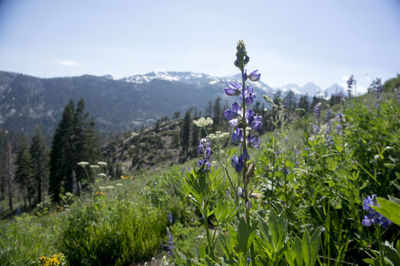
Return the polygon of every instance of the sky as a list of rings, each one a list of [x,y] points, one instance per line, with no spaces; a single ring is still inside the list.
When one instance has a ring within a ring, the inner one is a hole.
[[[360,90],[366,89],[374,78],[390,79],[400,72],[400,0],[281,0],[248,1],[224,0],[146,0],[0,0],[0,70],[22,73],[42,77],[75,76],[85,74],[101,75],[110,74],[117,78],[157,71],[188,71],[204,73],[214,76],[225,76],[239,73],[233,64],[237,40],[244,40],[250,59],[248,70],[258,69],[263,82],[273,87],[278,87],[290,83],[303,84],[311,81],[324,88],[336,83],[344,85],[348,75],[354,75]]]

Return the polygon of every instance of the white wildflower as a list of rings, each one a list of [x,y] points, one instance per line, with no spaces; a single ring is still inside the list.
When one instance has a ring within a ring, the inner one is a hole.
[[[213,124],[213,120],[209,117],[206,118],[202,117],[200,119],[196,120],[193,121],[194,124],[199,127],[202,128],[209,126]]]

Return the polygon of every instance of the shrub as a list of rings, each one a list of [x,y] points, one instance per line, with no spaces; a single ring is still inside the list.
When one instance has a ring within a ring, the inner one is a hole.
[[[166,219],[166,215],[158,209],[151,208],[135,204],[126,200],[108,200],[105,196],[97,199],[91,199],[88,205],[82,208],[79,204],[74,205],[66,214],[66,217],[64,222],[65,228],[62,233],[60,243],[60,248],[71,265],[125,265],[133,262],[147,259],[155,255],[160,248],[163,239],[165,235]]]

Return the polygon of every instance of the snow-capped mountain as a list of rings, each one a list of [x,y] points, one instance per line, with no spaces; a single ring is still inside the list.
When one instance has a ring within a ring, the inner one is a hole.
[[[284,86],[276,88],[276,90],[280,90],[285,93],[291,90],[292,91],[296,94],[301,95],[307,95],[311,97],[316,95],[320,97],[329,98],[331,95],[340,93],[345,91],[344,88],[337,84],[334,84],[327,88],[323,89],[319,86],[312,82],[308,82],[302,86],[300,86],[296,84],[288,84]]]
[[[199,86],[211,85],[218,86],[227,86],[227,82],[230,81],[241,82],[241,74],[222,77],[211,76],[203,73],[183,72],[168,71],[164,72],[152,72],[145,74],[139,75],[134,75],[120,79],[123,81],[130,83],[134,83],[139,84],[148,83],[154,80],[162,80],[174,82],[181,82],[181,83]],[[261,81],[257,81],[259,82],[252,83],[252,86],[262,90],[266,93],[270,93],[274,91],[271,87]]]

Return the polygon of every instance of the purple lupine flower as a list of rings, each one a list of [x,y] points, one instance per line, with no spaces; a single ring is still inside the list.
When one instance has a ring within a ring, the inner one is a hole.
[[[356,84],[356,80],[354,79],[354,75],[351,75],[347,81],[347,86],[350,90],[352,87],[352,86]]]
[[[240,69],[242,77],[242,87],[238,84],[229,84],[229,88],[225,89],[226,94],[233,96],[237,96],[241,93],[242,106],[236,103],[233,105],[231,110],[225,110],[224,115],[231,127],[236,128],[232,135],[232,143],[237,144],[242,143],[243,147],[243,154],[239,156],[233,156],[231,160],[231,164],[237,172],[241,172],[245,168],[246,162],[249,158],[247,151],[247,146],[258,147],[260,146],[259,139],[256,137],[248,135],[246,139],[244,137],[247,132],[247,128],[250,127],[254,130],[258,130],[262,125],[261,120],[261,116],[255,115],[253,111],[248,109],[247,106],[253,104],[256,96],[254,92],[254,88],[245,85],[246,80],[257,81],[260,79],[260,75],[257,70],[247,74],[245,67],[249,60],[243,41],[238,41],[237,48],[236,59],[234,65]]]
[[[329,120],[327,123],[327,128],[325,132],[327,134],[329,134],[331,132],[332,122]]]
[[[254,100],[255,97],[256,99],[256,94],[254,93],[254,89],[250,87],[246,86],[246,89],[244,91],[244,95],[246,104],[251,105],[253,104]]]
[[[377,81],[377,84],[375,88],[374,92],[376,96],[376,100],[377,99],[379,100],[381,97],[381,95],[383,91],[383,87],[380,81],[380,78],[379,80],[379,84]]]
[[[245,115],[246,122],[248,123],[253,130],[258,130],[261,128],[262,124],[261,119],[263,118],[260,116],[255,115],[253,111],[251,110],[246,110]]]
[[[258,72],[258,70],[254,70],[256,71],[251,72],[248,77],[249,77],[250,80],[254,82],[259,81],[260,79],[261,74],[256,72]]]
[[[238,103],[236,102],[235,101],[232,105],[231,111],[230,109],[228,109],[224,111],[224,115],[227,120],[230,120],[235,118],[239,116],[241,113],[240,107]]]
[[[321,103],[319,103],[314,106],[314,110],[313,112],[315,116],[319,119],[320,119],[321,105]]]
[[[290,171],[287,167],[283,167],[282,170],[282,172],[286,175],[287,175],[291,172]]]
[[[239,84],[235,82],[228,82],[229,87],[227,88],[225,88],[225,93],[229,96],[236,96],[240,94],[241,93],[241,89],[242,89],[240,85],[241,84]]]
[[[332,146],[334,143],[331,136],[329,135],[328,134],[325,140],[325,144],[328,146]]]
[[[258,137],[254,136],[248,136],[248,143],[251,147],[255,148],[259,148],[260,146],[260,142]]]
[[[337,117],[339,122],[343,122],[344,115],[339,111],[337,115]]]
[[[210,169],[212,165],[211,162],[211,157],[212,153],[211,144],[206,138],[204,138],[200,140],[200,144],[198,146],[198,154],[202,155],[203,157],[197,164],[198,167],[202,168],[203,171],[211,170]]]
[[[231,110],[228,109],[224,111],[224,115],[231,127],[236,127],[239,125],[241,117],[241,112],[239,104],[236,102],[235,101],[232,105],[232,106]]]
[[[169,225],[170,224],[174,223],[173,222],[173,217],[171,213],[169,213],[168,218]]]
[[[337,133],[341,135],[343,134],[342,128],[343,129],[341,125],[340,124],[336,126]]]
[[[242,171],[244,166],[244,162],[240,159],[240,155],[239,157],[235,156],[233,156],[231,160],[231,164],[233,168],[234,167],[237,172],[241,172]]]
[[[363,220],[362,218],[362,225],[368,227],[372,225],[373,221],[374,220],[371,220],[366,216],[365,215]]]
[[[298,168],[299,166],[299,160],[298,162],[296,159],[294,168]]]
[[[242,74],[242,80],[245,81],[246,81],[248,77],[247,72],[247,71],[245,68]]]
[[[365,226],[369,227],[370,226],[374,223],[385,228],[387,228],[392,222],[381,214],[375,211],[371,206],[381,206],[377,203],[376,198],[376,194],[371,195],[373,196],[368,196],[364,198],[363,205],[363,210],[367,211],[367,215],[365,215],[363,221],[362,219],[362,224]]]
[[[167,227],[167,245],[168,253],[171,257],[173,255],[174,243],[172,235],[169,229]]]
[[[235,128],[237,129],[233,132],[232,137],[232,143],[234,144],[238,144],[243,141],[243,136],[244,138],[243,131],[241,128]]]
[[[320,129],[316,124],[312,124],[313,130],[314,133],[317,134],[319,133]]]
[[[352,86],[356,84],[356,80],[355,80],[353,75],[351,75],[347,81],[348,92],[348,96],[350,99],[351,95],[351,92]]]
[[[326,112],[325,117],[325,121],[328,123],[330,120],[332,116],[332,113],[330,109],[327,109]]]
[[[248,152],[244,152],[243,154],[238,157],[237,156],[233,156],[231,160],[231,164],[235,169],[237,172],[241,172],[243,169],[246,162],[249,158],[249,157],[247,153]]]

